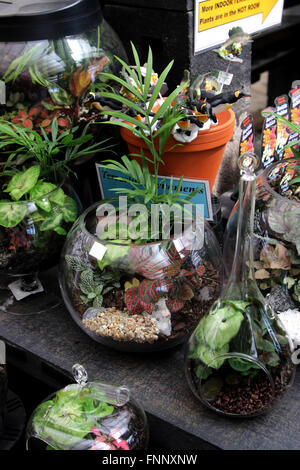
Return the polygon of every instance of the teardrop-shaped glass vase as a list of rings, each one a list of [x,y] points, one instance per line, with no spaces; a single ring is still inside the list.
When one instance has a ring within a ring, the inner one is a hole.
[[[294,365],[291,358],[292,352],[292,344],[278,318],[265,301],[256,284],[253,267],[253,234],[254,204],[256,180],[254,170],[258,163],[257,157],[253,154],[247,153],[240,158],[240,166],[242,173],[240,184],[237,237],[233,265],[227,284],[218,300],[200,321],[189,342],[186,357],[186,374],[193,393],[209,408],[219,413],[234,417],[249,417],[257,415],[269,409],[276,399],[281,397],[293,382],[294,374]]]

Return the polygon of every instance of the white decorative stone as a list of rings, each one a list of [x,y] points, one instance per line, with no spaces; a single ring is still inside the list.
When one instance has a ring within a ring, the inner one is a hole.
[[[293,309],[289,309],[289,310],[282,312],[278,314],[279,318],[286,330],[291,339],[296,347],[300,344],[300,311],[296,309],[292,310]]]
[[[144,312],[143,313],[144,316],[149,317],[156,321],[156,325],[162,335],[169,336],[171,335],[172,326],[171,323],[171,314],[168,308],[167,309],[165,298],[161,298],[155,305],[153,309],[152,313],[150,316],[148,313]]]

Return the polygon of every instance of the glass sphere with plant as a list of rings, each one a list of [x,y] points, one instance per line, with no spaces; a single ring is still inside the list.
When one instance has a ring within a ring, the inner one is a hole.
[[[54,265],[57,261],[63,242],[71,223],[75,221],[80,209],[80,203],[67,177],[71,171],[70,163],[81,156],[103,150],[102,143],[88,144],[92,137],[86,129],[80,137],[75,137],[76,127],[69,131],[60,132],[56,117],[52,123],[50,136],[41,128],[40,133],[9,122],[0,121],[0,148],[3,154],[7,156],[6,161],[1,164],[0,225],[0,265],[1,285],[6,288],[15,282],[21,276],[20,289],[34,290],[37,284],[36,275],[37,270],[44,270]],[[12,301],[7,304],[7,294],[3,291],[1,297],[3,310],[18,312],[17,303]]]

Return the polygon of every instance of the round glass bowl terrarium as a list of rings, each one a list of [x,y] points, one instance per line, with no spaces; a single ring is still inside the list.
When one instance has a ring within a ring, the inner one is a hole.
[[[99,2],[94,0],[42,0],[36,1],[28,0],[14,1],[0,3],[0,117],[39,131],[41,125],[47,133],[51,127],[52,120],[57,116],[59,128],[64,129],[70,127],[73,122],[83,121],[88,122],[97,115],[97,110],[94,106],[86,107],[84,98],[89,91],[96,92],[103,84],[100,75],[102,71],[117,73],[119,69],[113,54],[125,58],[126,54],[117,35],[103,18]]]
[[[201,319],[189,342],[186,355],[186,373],[189,384],[196,397],[211,410],[230,417],[251,417],[262,413],[269,409],[277,399],[281,398],[293,383],[295,367],[292,361],[293,345],[278,317],[262,296],[255,281],[253,261],[253,233],[255,186],[256,178],[253,169],[257,158],[252,154],[245,154],[241,159],[243,174],[241,178],[236,243],[233,263],[228,282],[220,297],[205,317]]]
[[[30,314],[45,311],[60,303],[60,299],[51,292],[50,286],[45,286],[45,291],[37,277],[38,272],[47,270],[59,263],[59,256],[68,230],[78,215],[80,204],[71,186],[64,181],[57,186],[42,181],[35,186],[37,196],[26,200],[9,201],[0,200],[0,310],[10,313],[21,314]],[[43,184],[47,187],[49,192],[43,194]],[[32,172],[32,168],[26,171]]]
[[[26,450],[104,450],[108,451],[117,450],[146,450],[148,443],[148,429],[146,416],[142,408],[132,397],[128,388],[103,383],[96,381],[87,383],[87,375],[83,367],[76,364],[73,368],[77,384],[70,385],[50,396],[37,407],[31,417],[26,430]]]
[[[184,341],[194,329],[199,320],[218,296],[220,291],[222,271],[222,265],[219,247],[213,233],[206,223],[202,226],[198,225],[195,231],[191,228],[184,230],[181,236],[149,243],[139,243],[124,239],[103,240],[101,233],[103,226],[103,208],[106,203],[97,203],[82,214],[69,233],[62,254],[60,269],[60,284],[63,298],[68,309],[76,323],[95,340],[103,344],[120,350],[137,351],[149,351],[166,349]]]

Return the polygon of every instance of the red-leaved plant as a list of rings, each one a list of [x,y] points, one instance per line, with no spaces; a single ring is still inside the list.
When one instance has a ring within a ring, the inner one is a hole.
[[[183,269],[175,276],[159,280],[145,279],[141,282],[139,286],[132,287],[127,290],[125,294],[125,304],[131,314],[140,314],[144,311],[151,315],[155,305],[160,298],[165,297],[166,299],[166,305],[170,312],[175,312],[181,309],[184,305],[186,301],[191,299],[194,295],[193,288],[198,282],[198,277],[202,275],[205,271],[205,267],[201,265],[197,269],[190,271]]]

